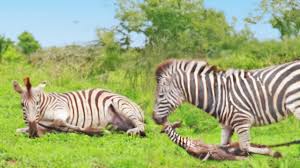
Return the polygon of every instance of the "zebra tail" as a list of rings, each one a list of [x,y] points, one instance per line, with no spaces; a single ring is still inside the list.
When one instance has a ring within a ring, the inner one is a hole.
[[[300,140],[296,140],[288,142],[277,144],[271,145],[267,145],[267,147],[273,148],[277,147],[288,146],[298,144],[300,144]]]

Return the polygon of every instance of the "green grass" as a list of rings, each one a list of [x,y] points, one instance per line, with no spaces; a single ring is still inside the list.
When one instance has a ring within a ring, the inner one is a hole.
[[[52,69],[48,67],[42,68],[37,68],[24,63],[2,63],[0,69],[0,167],[117,167],[187,167],[273,167],[300,167],[300,145],[289,146],[275,149],[282,153],[284,157],[280,159],[276,159],[264,156],[254,155],[243,161],[209,161],[203,162],[190,156],[182,149],[171,142],[166,135],[160,133],[161,128],[153,123],[151,117],[154,95],[153,77],[139,79],[141,87],[133,87],[128,80],[123,77],[124,72],[117,72],[111,73],[108,82],[102,82],[101,78],[97,79],[82,79],[68,70],[62,71],[58,69]],[[147,137],[143,138],[137,137],[130,137],[124,134],[118,133],[107,134],[101,137],[91,137],[86,135],[70,133],[48,134],[40,138],[30,140],[27,136],[14,133],[16,129],[24,126],[20,104],[19,95],[12,90],[12,80],[17,79],[20,83],[24,76],[30,76],[35,85],[44,80],[48,80],[48,85],[45,90],[49,92],[55,91],[60,92],[96,87],[106,88],[129,97],[138,103],[145,111],[145,117],[147,122],[146,129]],[[220,129],[216,120],[191,105],[182,105],[171,117],[172,121],[179,120],[183,120],[183,127],[178,130],[179,133],[185,136],[202,139],[208,143],[218,144],[220,140]],[[252,129],[251,134],[253,143],[274,144],[300,139],[300,122],[293,117],[274,125],[256,128]],[[143,80],[147,80],[148,85],[143,85]],[[236,135],[233,140],[237,140]]]

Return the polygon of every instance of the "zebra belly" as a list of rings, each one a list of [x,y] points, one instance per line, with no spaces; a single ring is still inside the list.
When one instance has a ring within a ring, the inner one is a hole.
[[[125,118],[125,117],[121,115],[116,113],[112,113],[111,118],[109,122],[110,122],[111,125],[112,123],[113,128],[117,130],[126,131],[129,129],[134,128],[134,126],[132,122],[127,118]]]

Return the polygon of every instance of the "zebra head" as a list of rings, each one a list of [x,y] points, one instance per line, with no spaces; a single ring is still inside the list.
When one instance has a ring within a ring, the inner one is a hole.
[[[158,124],[162,124],[166,123],[168,115],[177,107],[181,104],[184,99],[184,97],[182,91],[180,90],[176,84],[176,74],[172,72],[173,70],[172,65],[173,65],[175,61],[171,60],[169,60],[159,66],[156,71],[157,88],[156,89],[156,99],[154,107],[153,117],[154,121]]]
[[[45,81],[36,87],[32,87],[30,80],[27,76],[25,79],[24,77],[24,82],[25,88],[21,87],[19,83],[17,81],[13,81],[13,87],[15,91],[21,95],[21,104],[25,121],[29,126],[29,135],[32,136],[37,136],[37,125],[39,117],[39,114],[41,102],[41,94],[43,93],[43,89],[46,85]]]

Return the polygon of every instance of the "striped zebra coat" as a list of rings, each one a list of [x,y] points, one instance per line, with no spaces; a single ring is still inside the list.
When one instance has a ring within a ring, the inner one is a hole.
[[[277,122],[292,114],[300,120],[300,61],[296,61],[256,70],[232,70],[222,71],[204,61],[190,60],[168,60],[160,65],[156,70],[157,84],[157,88],[156,99],[153,116],[154,120],[159,124],[166,123],[168,115],[184,101],[191,103],[218,119],[222,126],[221,142],[222,146],[228,144],[234,131],[238,134],[241,148],[250,152],[271,155],[275,154],[268,149],[258,149],[250,145],[250,127],[265,125]]]
[[[163,129],[162,132],[166,133],[171,140],[176,144],[183,148],[184,149],[191,155],[199,159],[204,160],[240,160],[245,159],[248,155],[247,153],[240,150],[238,143],[229,144],[228,146],[222,146],[209,144],[205,144],[203,141],[199,140],[194,140],[187,137],[183,137],[179,135],[176,131],[176,128],[181,126],[180,122],[176,122],[171,124],[170,123],[166,124]]]
[[[180,127],[181,123],[180,122],[176,122],[171,124],[172,123],[165,124],[163,129],[162,132],[165,132],[172,141],[176,144],[183,148],[191,155],[199,159],[206,160],[208,159],[213,160],[241,160],[246,158],[249,154],[248,152],[242,151],[239,147],[239,143],[231,143],[225,146],[216,145],[212,144],[206,144],[201,140],[194,140],[187,137],[183,137],[176,132],[176,128]],[[250,144],[259,148],[267,148],[283,146],[300,143],[298,141],[294,141],[292,142],[286,143],[267,146],[264,145]],[[282,156],[279,152],[275,152],[274,157],[278,158]]]
[[[65,93],[45,93],[43,90],[45,83],[43,83],[38,86],[33,88],[30,83],[29,78],[25,78],[24,81],[26,88],[22,88],[16,81],[13,82],[13,86],[16,91],[21,94],[21,103],[24,115],[24,119],[27,127],[16,130],[19,132],[28,132],[31,137],[35,137],[52,130],[68,132],[80,132],[90,134],[96,134],[100,133],[101,129],[110,125],[115,129],[125,131],[129,134],[137,134],[144,135],[144,116],[143,112],[139,106],[127,98],[103,89],[90,89]]]

